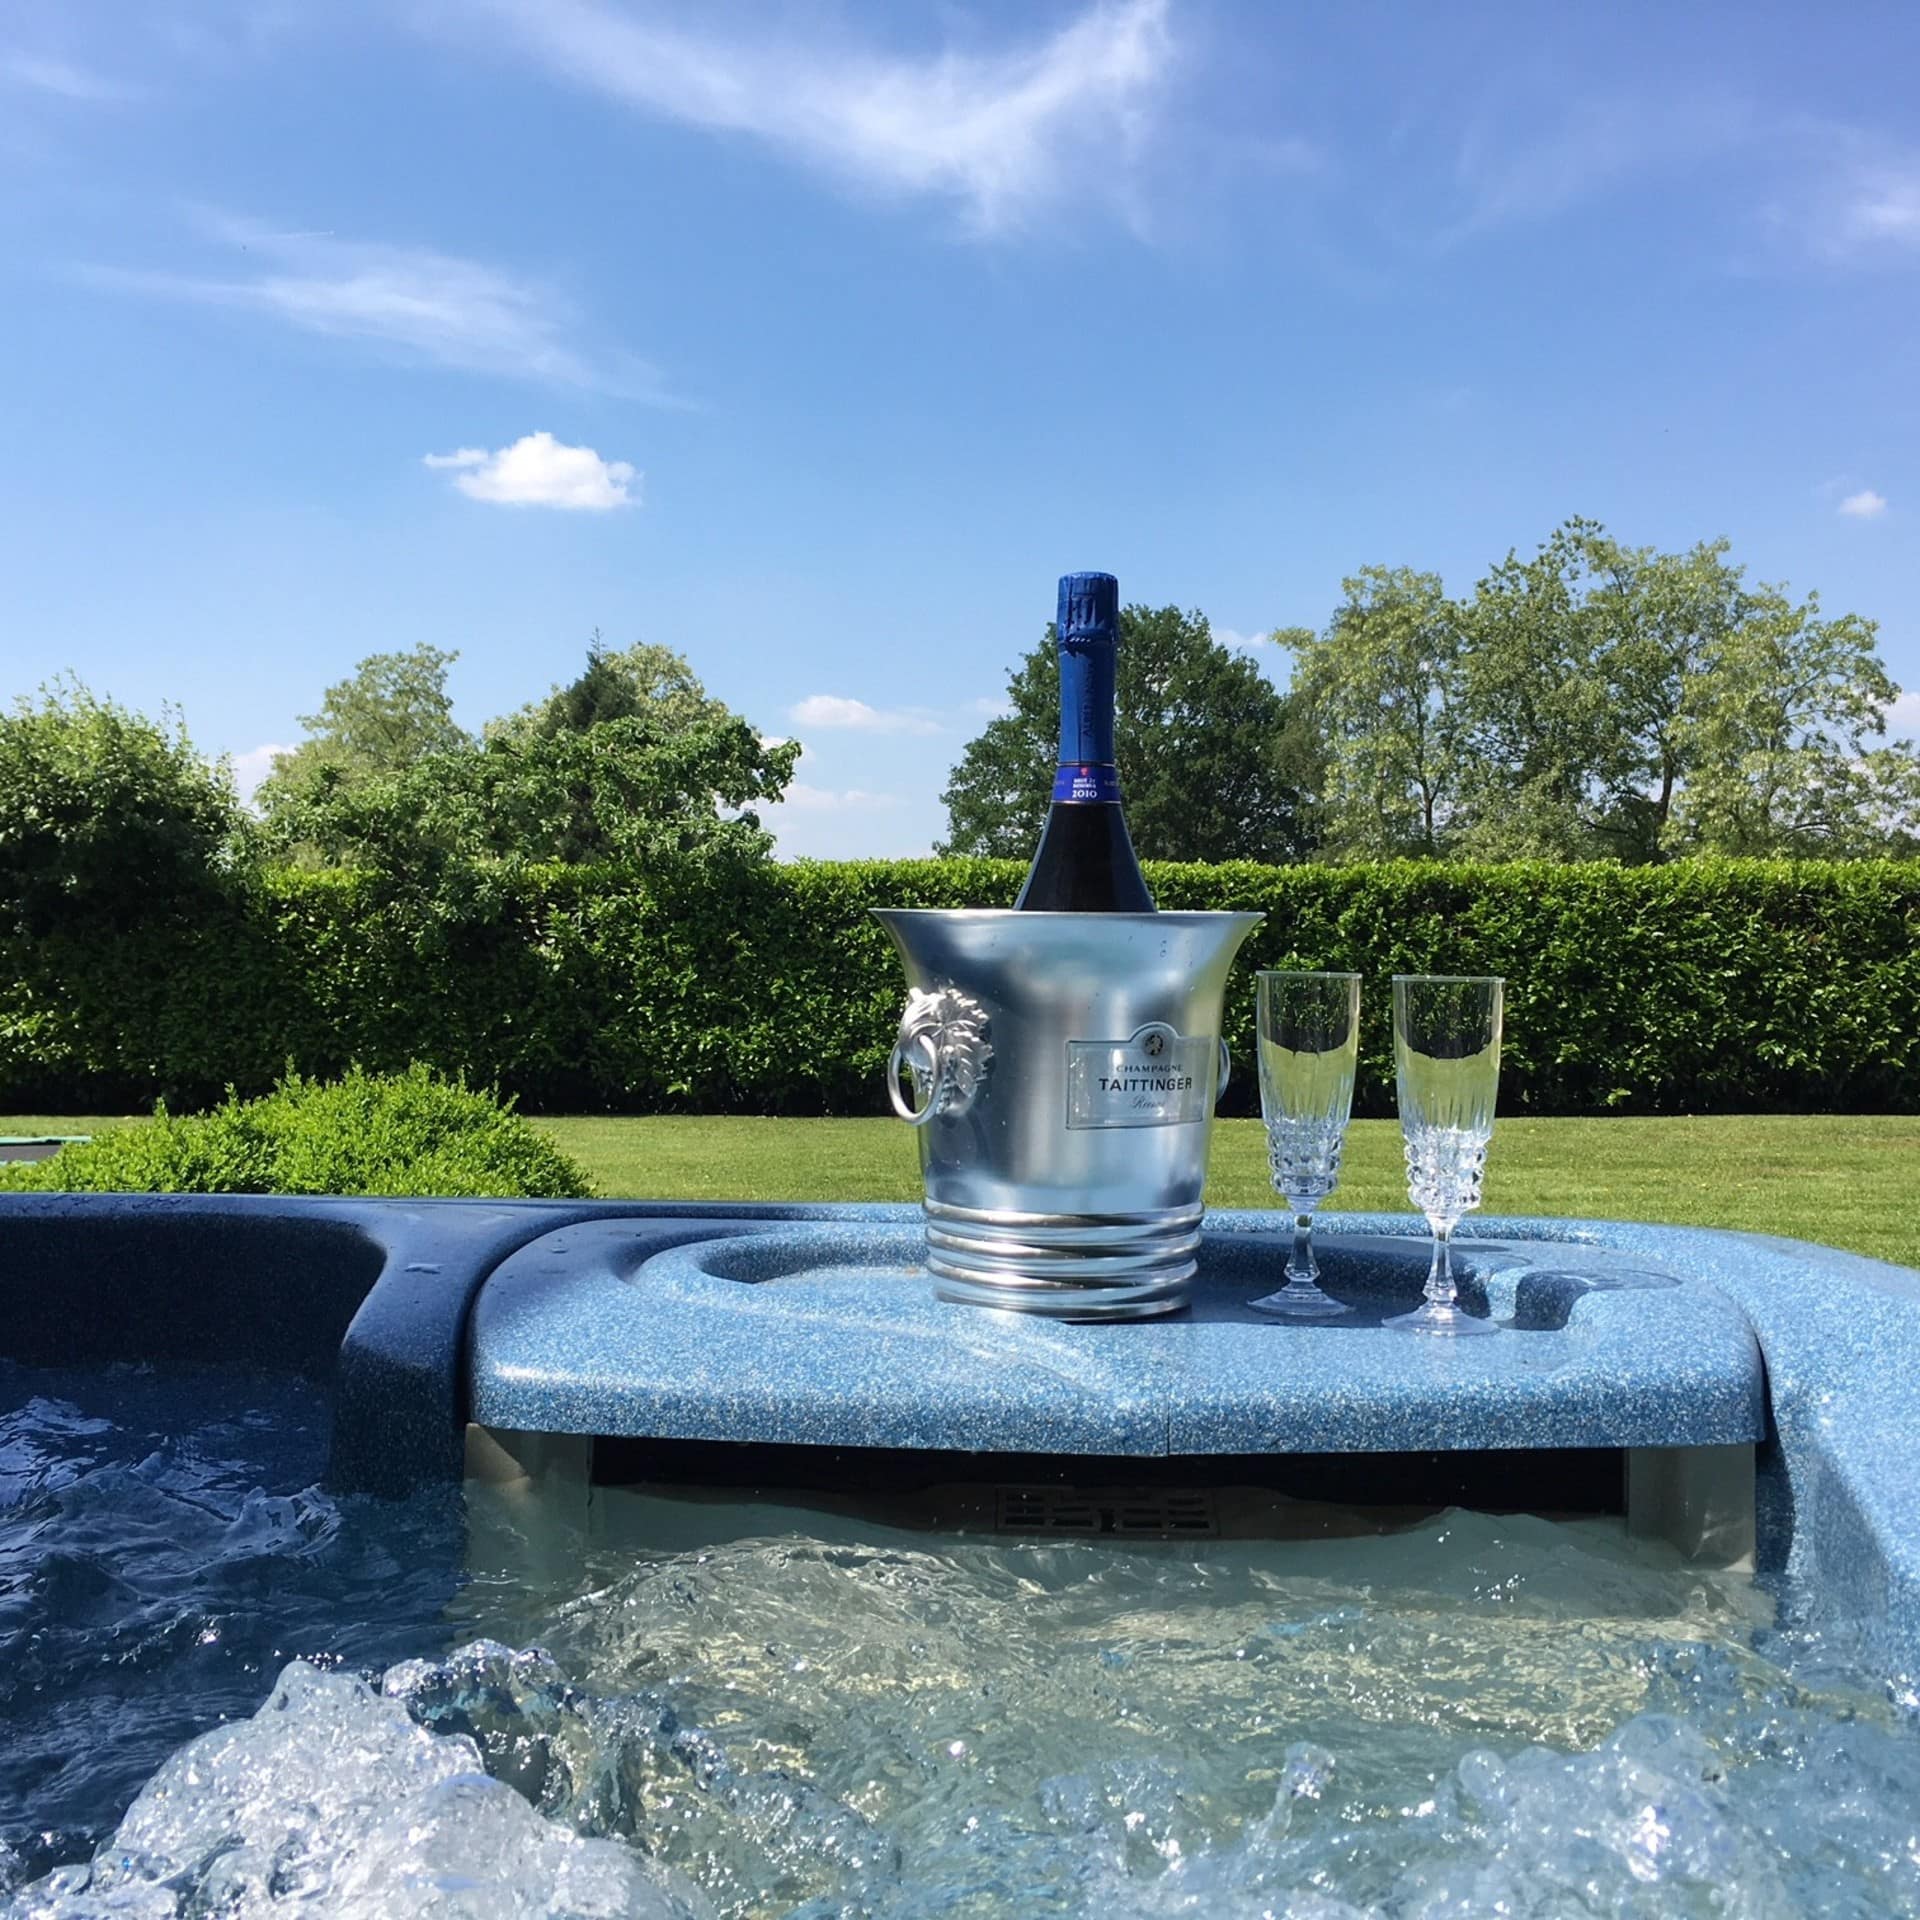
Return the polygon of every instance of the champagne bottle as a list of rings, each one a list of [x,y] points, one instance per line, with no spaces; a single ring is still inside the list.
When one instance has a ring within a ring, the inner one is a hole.
[[[1123,811],[1113,744],[1118,638],[1118,582],[1104,572],[1067,575],[1060,580],[1056,630],[1061,698],[1060,741],[1055,786],[1046,826],[1016,905],[1019,909],[1088,912],[1152,912],[1155,907],[1133,850]]]

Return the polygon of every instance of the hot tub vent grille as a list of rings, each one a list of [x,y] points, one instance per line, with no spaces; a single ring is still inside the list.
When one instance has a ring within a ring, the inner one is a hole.
[[[1003,1487],[996,1490],[995,1529],[1003,1533],[1163,1537],[1212,1536],[1218,1529],[1212,1494],[1202,1489],[1088,1490],[1044,1487]]]

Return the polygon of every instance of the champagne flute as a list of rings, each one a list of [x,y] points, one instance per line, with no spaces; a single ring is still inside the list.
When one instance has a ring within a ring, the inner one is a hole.
[[[1350,973],[1269,970],[1257,974],[1258,1063],[1273,1185],[1294,1213],[1294,1237],[1283,1288],[1249,1302],[1258,1311],[1286,1318],[1329,1318],[1352,1310],[1320,1289],[1311,1240],[1314,1211],[1336,1187],[1353,1094],[1359,1031],[1360,976]]]
[[[1482,1173],[1494,1123],[1503,1017],[1503,980],[1489,977],[1394,976],[1393,1017],[1398,1097],[1411,1199],[1428,1219],[1434,1249],[1422,1307],[1384,1322],[1388,1327],[1447,1337],[1497,1332],[1492,1320],[1468,1315],[1459,1308],[1451,1263],[1451,1235],[1461,1216],[1480,1205]]]

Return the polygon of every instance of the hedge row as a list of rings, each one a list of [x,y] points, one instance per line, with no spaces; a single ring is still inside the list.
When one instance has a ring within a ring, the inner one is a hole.
[[[899,965],[870,907],[1006,905],[1021,871],[1006,861],[924,861],[669,870],[542,869],[478,891],[460,914],[427,920],[404,891],[371,876],[277,872],[187,919],[100,939],[66,935],[0,950],[0,1104],[16,1110],[98,1110],[165,1095],[177,1104],[266,1089],[282,1071],[399,1070],[418,1059],[550,1110],[872,1113],[903,990]],[[1504,1103],[1508,1111],[1916,1110],[1920,1095],[1920,863],[1691,862],[1653,868],[1587,866],[1150,867],[1162,907],[1263,910],[1229,992],[1228,1033],[1239,1062],[1251,1060],[1251,968],[1273,963],[1355,969],[1367,979],[1361,1111],[1391,1110],[1386,980],[1394,971],[1499,972],[1510,980]],[[1246,1111],[1250,1077],[1242,1070],[1230,1099]]]

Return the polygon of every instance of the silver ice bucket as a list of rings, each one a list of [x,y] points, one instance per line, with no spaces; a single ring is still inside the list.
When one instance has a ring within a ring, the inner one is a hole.
[[[1211,1115],[1229,1068],[1220,1015],[1233,954],[1263,916],[1255,913],[1183,912],[1124,914],[877,909],[904,960],[910,991],[888,1067],[889,1096],[898,1114],[918,1129],[927,1216],[927,1263],[942,1299],[1084,1320],[1142,1318],[1184,1306],[1196,1263]]]

